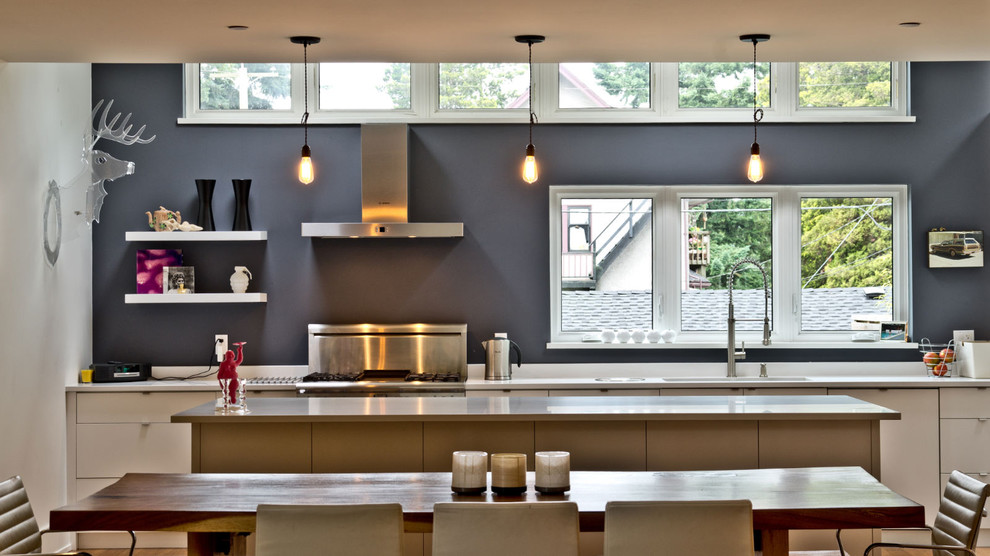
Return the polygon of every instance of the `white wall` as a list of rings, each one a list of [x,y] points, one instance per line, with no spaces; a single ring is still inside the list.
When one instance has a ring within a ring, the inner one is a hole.
[[[47,263],[43,250],[42,215],[48,180],[66,183],[79,172],[83,131],[88,127],[91,104],[91,72],[89,64],[26,64],[0,63],[0,257],[4,270],[0,279],[0,480],[19,473],[24,479],[39,521],[47,525],[49,510],[66,502],[65,436],[65,384],[75,382],[79,368],[90,365],[92,354],[92,243],[89,228],[75,229],[75,238],[62,244],[60,256],[54,268]],[[66,191],[66,198],[78,198],[79,191]]]

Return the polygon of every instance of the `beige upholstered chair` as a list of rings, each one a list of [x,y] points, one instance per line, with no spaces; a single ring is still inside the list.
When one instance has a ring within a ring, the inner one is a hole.
[[[696,554],[727,556],[752,556],[754,552],[752,506],[750,500],[726,500],[722,501],[614,501],[606,504],[605,514],[604,556],[654,556]]]
[[[288,505],[259,505],[257,511],[256,556],[402,556],[403,516],[401,504]]]
[[[19,554],[37,554],[41,552],[41,535],[49,531],[40,530],[29,501],[26,490],[20,477],[15,476],[0,483],[0,554],[8,555]],[[66,553],[86,555],[84,552]]]
[[[985,505],[990,489],[990,485],[953,470],[943,493],[934,525],[930,527],[933,545],[921,545],[890,543],[874,543],[867,548],[865,555],[877,548],[888,547],[918,548],[931,550],[934,555],[941,556],[976,555],[975,549]]]
[[[579,521],[577,504],[571,502],[522,503],[516,502],[494,503],[451,502],[434,504],[433,556],[578,556]]]

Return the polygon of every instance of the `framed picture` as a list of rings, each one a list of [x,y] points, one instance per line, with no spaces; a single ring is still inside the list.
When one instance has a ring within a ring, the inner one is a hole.
[[[182,266],[182,251],[173,249],[137,249],[136,254],[136,294],[160,294],[164,292],[163,281],[163,268],[167,266]]]
[[[880,341],[894,341],[907,342],[907,322],[900,321],[898,322],[884,322],[880,323]]]
[[[177,294],[194,293],[195,289],[195,284],[194,267],[188,266],[167,266],[163,268],[163,282],[166,294]]]
[[[951,231],[942,229],[936,230],[932,229],[928,234],[929,268],[962,268],[983,267],[983,257],[984,233],[980,230],[973,230]]]

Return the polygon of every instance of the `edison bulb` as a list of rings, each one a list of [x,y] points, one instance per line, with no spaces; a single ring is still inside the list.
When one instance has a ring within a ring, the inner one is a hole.
[[[522,176],[523,180],[530,184],[536,182],[538,178],[538,169],[535,154],[535,145],[529,144],[526,149],[526,154],[522,170]]]
[[[751,156],[749,162],[747,175],[749,180],[753,182],[758,182],[764,177],[763,166],[760,156],[760,149],[758,143],[753,142],[751,149]]]
[[[301,159],[299,165],[299,181],[304,184],[309,184],[313,182],[315,175],[309,146],[308,144],[303,146],[301,154]]]

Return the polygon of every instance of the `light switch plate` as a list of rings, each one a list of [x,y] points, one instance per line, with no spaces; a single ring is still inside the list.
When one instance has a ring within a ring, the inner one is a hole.
[[[953,342],[957,349],[961,344],[963,342],[971,342],[975,340],[974,334],[974,330],[953,330]]]

